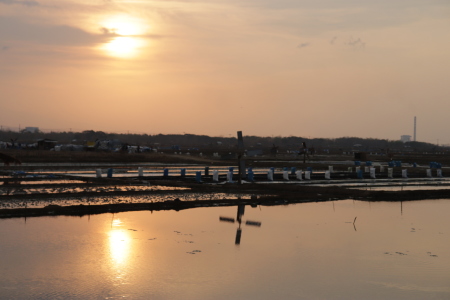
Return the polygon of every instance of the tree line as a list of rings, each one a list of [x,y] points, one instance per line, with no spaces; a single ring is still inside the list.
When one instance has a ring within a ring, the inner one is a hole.
[[[234,149],[237,145],[237,137],[216,137],[204,135],[186,134],[158,134],[154,135],[142,134],[128,134],[108,133],[101,131],[87,130],[80,132],[30,132],[0,131],[0,141],[5,142],[13,141],[17,143],[33,143],[39,140],[46,139],[55,141],[59,144],[73,144],[80,145],[99,140],[115,140],[125,144],[156,148],[168,148],[176,146],[180,149]],[[397,140],[351,137],[329,138],[309,138],[293,136],[285,137],[277,136],[265,137],[244,135],[244,144],[246,149],[268,149],[276,147],[281,151],[287,150],[292,151],[300,150],[304,142],[308,148],[313,148],[317,151],[323,151],[340,153],[344,151],[389,152],[389,151],[402,152],[446,152],[450,148],[423,142],[404,142]]]

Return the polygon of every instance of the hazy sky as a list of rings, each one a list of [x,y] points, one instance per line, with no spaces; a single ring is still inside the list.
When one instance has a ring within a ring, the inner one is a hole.
[[[403,134],[413,135],[413,118],[417,115],[417,140],[450,145],[450,0],[193,0],[189,1],[105,0],[0,0],[0,124],[5,127],[31,126],[62,131],[100,130],[108,132],[163,133],[184,133],[233,136],[241,129],[245,135],[276,136],[337,137],[350,136],[397,139]]]

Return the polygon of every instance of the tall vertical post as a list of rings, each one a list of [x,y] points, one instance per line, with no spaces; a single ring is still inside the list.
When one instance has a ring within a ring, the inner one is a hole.
[[[242,178],[245,177],[245,162],[243,158],[244,150],[244,145],[242,131],[237,131],[238,145],[237,144],[238,152],[238,165],[239,169],[238,182],[240,184],[242,184]]]
[[[413,141],[416,142],[416,115],[414,118],[414,134]]]
[[[303,162],[305,165],[306,161],[307,149],[306,142],[302,142],[303,156]]]

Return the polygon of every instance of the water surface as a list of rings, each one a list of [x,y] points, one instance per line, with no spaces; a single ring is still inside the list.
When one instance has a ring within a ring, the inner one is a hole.
[[[423,299],[450,299],[450,218],[450,200],[430,200],[398,203],[380,202],[373,203],[346,200],[333,202],[311,203],[280,206],[245,207],[240,226],[237,221],[238,207],[197,208],[181,211],[146,211],[76,217],[45,217],[0,220],[0,294],[2,299]],[[235,223],[219,221],[220,217],[235,219]],[[257,226],[245,225],[246,221],[253,221]]]

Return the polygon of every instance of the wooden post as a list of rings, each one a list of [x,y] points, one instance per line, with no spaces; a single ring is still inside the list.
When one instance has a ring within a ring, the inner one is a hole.
[[[242,179],[245,175],[245,162],[243,158],[244,150],[244,145],[242,131],[237,131],[238,145],[238,169],[239,167],[238,182],[240,184],[242,184]]]
[[[305,142],[302,142],[303,150],[303,162],[305,165],[306,161],[307,147]]]

